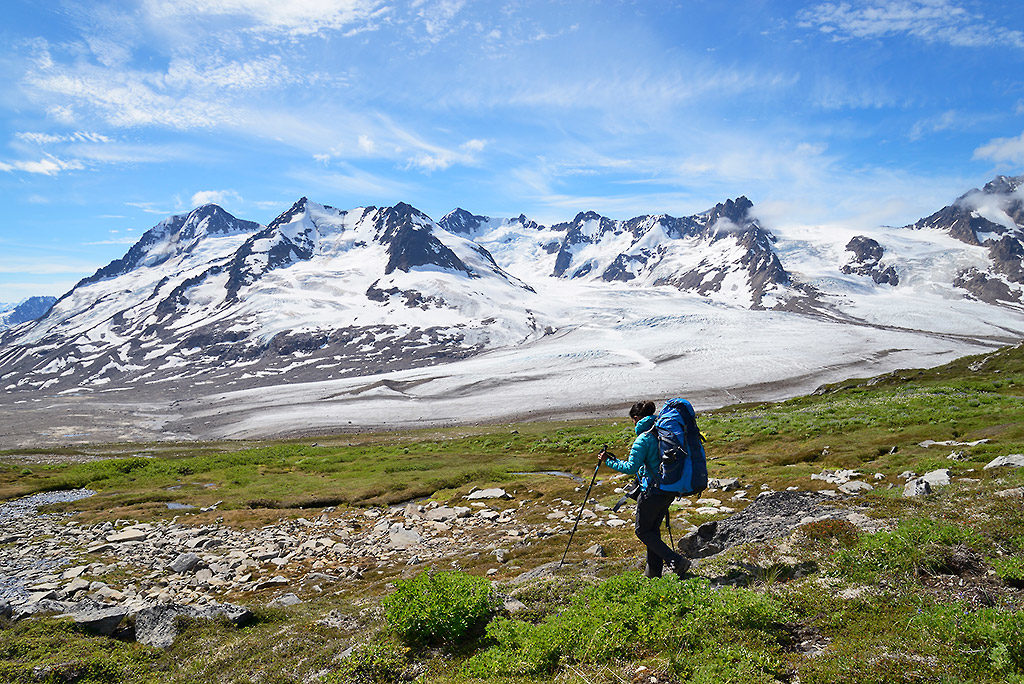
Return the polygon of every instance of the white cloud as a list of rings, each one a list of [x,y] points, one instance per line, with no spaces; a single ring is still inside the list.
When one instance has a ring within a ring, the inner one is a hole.
[[[126,236],[126,237],[106,239],[106,240],[91,241],[82,243],[84,245],[90,246],[103,245],[131,245],[138,241],[137,237]]]
[[[191,198],[191,206],[198,206],[208,204],[216,204],[221,205],[232,202],[239,203],[243,200],[238,193],[233,190],[203,190],[193,194]]]
[[[429,41],[438,42],[452,31],[455,18],[465,6],[465,0],[415,0],[411,6],[417,9],[417,15],[422,22]]]
[[[79,160],[63,160],[47,154],[42,160],[24,160],[0,161],[0,171],[9,172],[21,171],[27,173],[55,176],[63,171],[84,169],[84,165]]]
[[[364,153],[371,154],[376,150],[376,146],[373,140],[365,134],[358,136],[358,146]]]
[[[853,2],[825,2],[799,12],[797,18],[803,28],[815,28],[837,40],[847,40],[853,38],[880,38],[903,35],[908,35],[929,43],[941,43],[964,47],[997,46],[1024,48],[1024,32],[1003,27],[990,20],[969,11],[952,0],[860,0]]]
[[[469,153],[477,153],[483,151],[487,144],[487,140],[477,139],[471,139],[460,145],[460,149]]]
[[[221,18],[241,21],[246,30],[264,34],[282,33],[294,36],[312,35],[326,30],[355,29],[366,28],[369,23],[387,11],[379,0],[146,0],[143,4],[144,9],[152,21],[181,20],[193,21],[197,18]]]
[[[37,132],[15,132],[14,137],[22,141],[39,145],[79,142],[102,143],[107,143],[112,142],[111,138],[99,133],[84,131],[75,131],[75,132],[60,134],[53,134]]]
[[[996,138],[974,150],[973,159],[987,159],[998,163],[1005,162],[1016,164],[1024,164],[1024,133],[1017,137]]]
[[[155,202],[133,202],[128,201],[124,202],[125,206],[136,208],[146,213],[162,215],[168,215],[174,212],[172,209],[165,208],[165,206]]]

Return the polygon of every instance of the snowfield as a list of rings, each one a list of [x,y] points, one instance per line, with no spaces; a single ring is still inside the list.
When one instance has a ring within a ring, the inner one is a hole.
[[[791,396],[843,378],[937,364],[1021,340],[1024,326],[1024,178],[999,178],[912,226],[859,231],[817,226],[762,227],[749,200],[741,197],[690,217],[651,215],[618,222],[587,211],[554,226],[541,226],[523,216],[507,219],[478,216],[459,209],[435,221],[407,204],[341,210],[303,198],[267,226],[235,218],[212,204],[164,221],[145,234],[127,254],[82,281],[42,315],[0,333],[0,433],[10,445],[86,440],[177,438],[249,438],[334,431],[616,414],[637,398],[689,397],[698,408]]]

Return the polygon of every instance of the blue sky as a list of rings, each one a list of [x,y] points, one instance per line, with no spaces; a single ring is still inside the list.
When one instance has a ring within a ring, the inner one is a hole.
[[[437,218],[456,206],[494,216],[525,214],[543,222],[565,219],[589,208],[619,219],[646,213],[690,214],[744,193],[753,200],[767,225],[900,225],[914,221],[998,173],[1024,173],[1024,3],[941,0],[594,2],[474,2],[458,0],[112,0],[5,0],[0,8],[0,259],[0,302],[65,291],[79,278],[122,254],[137,236],[166,216],[212,200],[238,216],[266,223],[302,195],[342,208],[407,201]]]

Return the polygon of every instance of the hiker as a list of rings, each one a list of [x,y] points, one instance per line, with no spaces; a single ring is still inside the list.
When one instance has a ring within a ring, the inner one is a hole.
[[[678,576],[683,577],[690,566],[690,561],[673,550],[661,540],[660,527],[668,514],[669,505],[675,500],[675,494],[661,491],[652,482],[652,476],[657,476],[659,464],[659,447],[654,428],[655,422],[655,404],[650,401],[638,401],[630,408],[629,415],[634,421],[636,437],[631,447],[628,459],[621,461],[609,453],[604,461],[607,466],[619,472],[637,476],[639,487],[635,525],[636,536],[645,545],[647,552],[645,577],[661,577],[664,564]]]

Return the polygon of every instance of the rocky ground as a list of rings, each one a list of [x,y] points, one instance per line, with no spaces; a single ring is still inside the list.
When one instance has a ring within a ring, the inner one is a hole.
[[[0,614],[17,620],[38,613],[66,614],[95,632],[131,637],[150,645],[167,646],[174,640],[176,616],[225,617],[239,625],[249,618],[248,605],[290,606],[324,592],[348,592],[367,582],[428,568],[447,569],[488,560],[487,576],[516,583],[553,573],[557,562],[526,568],[515,561],[523,549],[548,540],[560,546],[575,521],[579,504],[564,498],[549,498],[531,489],[472,489],[447,506],[434,501],[368,509],[324,509],[314,516],[283,520],[252,530],[229,527],[219,518],[212,524],[192,525],[187,505],[173,520],[142,522],[126,520],[89,525],[76,522],[72,514],[39,513],[40,506],[75,501],[95,494],[88,490],[43,493],[0,505]],[[676,512],[679,549],[699,563],[739,544],[783,538],[799,526],[827,519],[844,520],[870,533],[885,528],[887,522],[866,515],[857,498],[877,486],[895,488],[903,481],[903,497],[922,496],[956,481],[976,483],[969,470],[957,478],[944,468],[919,475],[907,471],[897,476],[848,470],[825,470],[811,476],[806,488],[794,485],[786,491],[756,490],[734,478],[713,479],[703,495],[681,500]],[[580,530],[605,528],[607,539],[630,537],[632,505],[617,512],[598,501],[623,492],[626,476],[616,475],[599,482],[581,515]],[[1023,456],[1011,455],[995,458],[985,469],[1024,467]],[[572,558],[605,556],[601,543],[575,549]],[[1022,487],[997,491],[1001,497],[1024,497]],[[824,483],[835,489],[811,489]],[[708,520],[698,526],[684,521]]]

